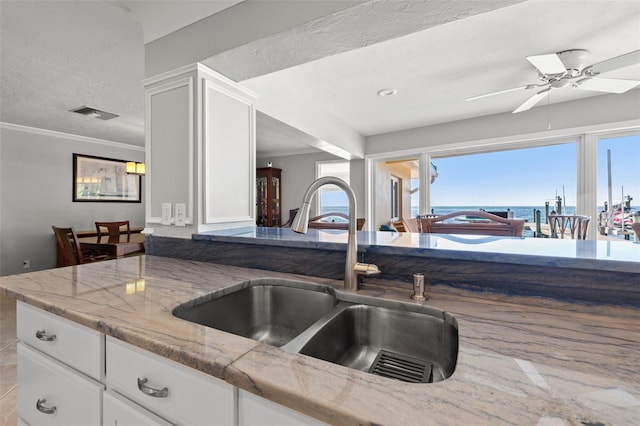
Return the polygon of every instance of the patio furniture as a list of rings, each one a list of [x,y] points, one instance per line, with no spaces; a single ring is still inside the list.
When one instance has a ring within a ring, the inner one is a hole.
[[[524,220],[512,219],[507,219],[482,211],[459,211],[448,214],[431,217],[422,217],[417,220],[420,228],[420,232],[425,233],[458,234],[485,235],[496,236],[512,236],[521,237],[524,229]]]

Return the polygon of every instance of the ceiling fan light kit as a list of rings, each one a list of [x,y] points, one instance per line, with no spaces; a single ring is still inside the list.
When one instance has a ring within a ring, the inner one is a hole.
[[[589,51],[582,49],[571,49],[552,54],[534,55],[525,58],[538,70],[538,78],[540,82],[510,89],[493,92],[472,97],[465,99],[470,101],[501,94],[522,90],[527,90],[537,88],[542,88],[512,112],[517,113],[529,110],[544,98],[552,90],[558,90],[566,88],[579,89],[619,94],[630,90],[639,85],[640,81],[598,77],[600,73],[598,69],[606,72],[640,63],[640,50],[627,53],[592,65],[588,65]]]

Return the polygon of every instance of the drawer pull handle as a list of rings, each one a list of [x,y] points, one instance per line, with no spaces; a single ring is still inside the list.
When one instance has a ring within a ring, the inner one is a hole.
[[[148,386],[146,384],[148,381],[147,377],[143,379],[137,378],[138,388],[141,392],[145,394],[153,397],[164,398],[168,397],[168,389],[166,386],[162,389],[155,389]]]
[[[56,339],[56,335],[55,334],[51,334],[51,335],[46,334],[46,330],[37,330],[35,335],[36,337],[37,338],[43,341],[53,341]]]
[[[46,403],[46,399],[42,398],[43,399],[38,399],[36,405],[37,410],[45,414],[54,414],[57,410],[56,406],[50,407],[46,407],[44,404]]]

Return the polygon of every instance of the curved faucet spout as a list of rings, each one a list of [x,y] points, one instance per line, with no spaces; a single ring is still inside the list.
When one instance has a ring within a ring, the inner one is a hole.
[[[324,185],[331,184],[335,185],[342,189],[346,193],[348,200],[348,215],[349,219],[347,248],[344,281],[346,290],[354,292],[358,290],[357,274],[362,274],[369,275],[380,272],[375,265],[362,265],[357,262],[356,214],[356,200],[355,195],[352,189],[344,180],[331,176],[319,178],[309,186],[303,198],[302,204],[292,223],[291,228],[294,232],[302,233],[306,233],[308,229],[308,225],[311,199],[317,190]]]

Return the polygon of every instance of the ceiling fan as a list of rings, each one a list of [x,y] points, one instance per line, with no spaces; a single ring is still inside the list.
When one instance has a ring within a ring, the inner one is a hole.
[[[589,51],[581,49],[571,49],[552,54],[530,56],[526,57],[537,69],[540,82],[472,97],[465,100],[469,101],[520,90],[538,89],[538,91],[512,112],[517,113],[531,109],[551,91],[568,87],[579,89],[612,93],[623,93],[640,85],[640,80],[629,80],[597,77],[599,74],[640,63],[640,50],[633,51],[598,63],[587,66]]]

